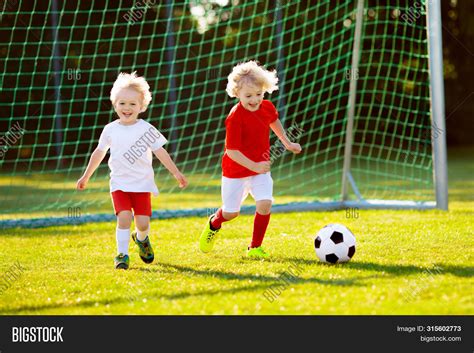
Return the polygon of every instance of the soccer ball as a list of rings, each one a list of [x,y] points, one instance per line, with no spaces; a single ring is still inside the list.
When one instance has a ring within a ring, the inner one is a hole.
[[[328,224],[318,232],[314,240],[314,245],[317,257],[323,262],[333,264],[347,262],[352,258],[355,253],[356,246],[356,239],[352,232],[346,227],[340,224]]]

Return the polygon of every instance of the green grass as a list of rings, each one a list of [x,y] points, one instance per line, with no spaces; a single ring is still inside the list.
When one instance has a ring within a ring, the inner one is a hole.
[[[17,260],[25,270],[0,296],[0,314],[313,314],[474,314],[473,284],[474,262],[473,256],[474,164],[461,153],[450,158],[449,176],[450,186],[450,211],[359,211],[358,218],[345,218],[345,211],[273,214],[264,245],[273,258],[265,262],[247,260],[243,256],[251,234],[252,218],[244,215],[224,226],[213,253],[205,255],[199,252],[196,241],[206,219],[153,220],[152,225],[152,241],[156,251],[156,261],[149,266],[142,263],[131,243],[131,269],[126,271],[113,270],[113,257],[115,253],[115,223],[106,223],[32,229],[0,230],[0,288],[6,272]],[[350,263],[333,266],[321,264],[316,259],[313,248],[313,237],[323,225],[334,222],[346,224],[357,236],[357,252]],[[298,280],[286,287],[272,303],[265,299],[264,294],[292,264],[299,266]]]

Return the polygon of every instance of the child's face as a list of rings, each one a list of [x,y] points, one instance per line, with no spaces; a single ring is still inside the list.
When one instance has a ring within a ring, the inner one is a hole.
[[[262,87],[256,85],[244,83],[239,91],[237,95],[241,102],[244,108],[250,111],[258,111],[259,107],[262,102],[264,94]]]
[[[141,106],[142,98],[141,94],[137,91],[133,89],[129,88],[123,88],[118,92],[114,106],[115,110],[118,115],[120,119],[120,123],[124,125],[130,125],[135,123],[141,110]]]

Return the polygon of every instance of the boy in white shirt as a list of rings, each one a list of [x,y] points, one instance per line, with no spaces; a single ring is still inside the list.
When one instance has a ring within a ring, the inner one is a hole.
[[[98,146],[92,154],[88,165],[82,177],[77,181],[77,189],[81,190],[85,189],[90,178],[101,162],[110,148],[109,166],[111,171],[110,176],[110,190],[117,221],[116,235],[118,254],[114,259],[115,269],[129,269],[129,257],[128,253],[131,222],[134,217],[136,230],[131,237],[138,246],[141,259],[146,263],[151,263],[154,259],[154,253],[149,238],[151,210],[151,194],[158,196],[158,190],[154,180],[154,172],[152,166],[152,152],[177,180],[181,188],[186,187],[188,183],[185,177],[176,166],[163,146],[168,140],[155,128],[147,122],[138,118],[139,113],[145,112],[151,100],[150,88],[144,77],[138,77],[134,71],[132,74],[120,73],[111,90],[110,99],[119,118],[105,126],[101,134]]]

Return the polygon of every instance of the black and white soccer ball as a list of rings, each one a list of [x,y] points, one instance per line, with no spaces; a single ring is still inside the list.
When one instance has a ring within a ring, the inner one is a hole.
[[[329,224],[320,230],[317,234],[314,240],[314,245],[317,257],[323,262],[333,264],[347,262],[354,256],[356,248],[356,240],[354,234],[346,227],[340,224]]]

